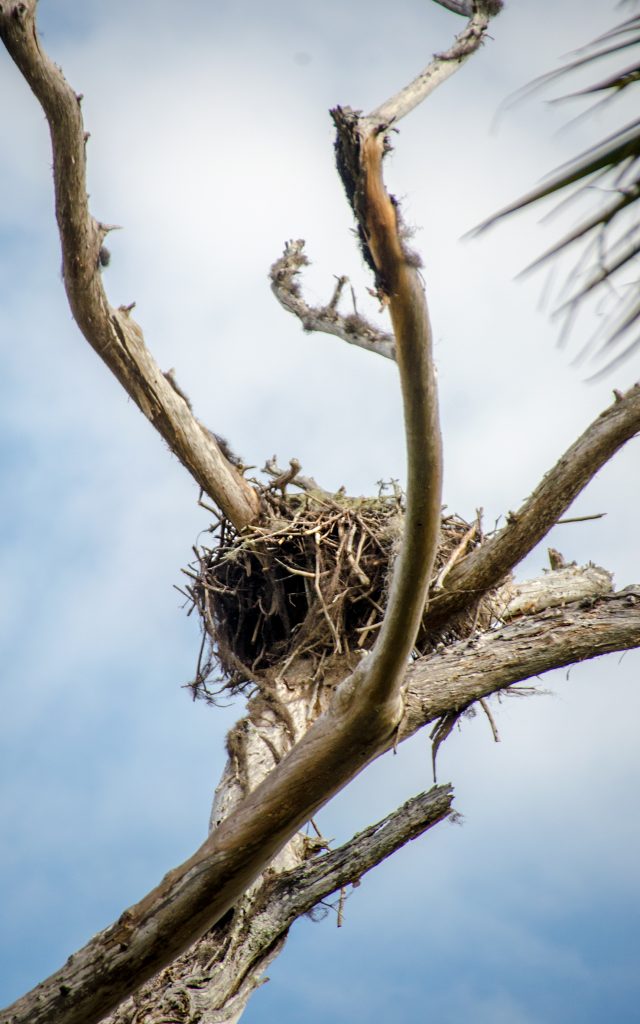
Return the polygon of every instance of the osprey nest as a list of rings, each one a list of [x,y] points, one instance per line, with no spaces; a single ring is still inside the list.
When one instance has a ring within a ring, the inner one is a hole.
[[[192,687],[193,695],[214,703],[221,694],[268,692],[272,681],[284,674],[295,659],[306,658],[313,678],[322,679],[323,669],[339,656],[352,663],[373,646],[383,618],[392,567],[401,537],[404,514],[403,496],[395,487],[392,494],[382,490],[378,498],[350,498],[337,494],[296,493],[279,496],[274,491],[265,492],[273,509],[267,525],[256,524],[239,533],[224,516],[212,527],[213,545],[194,548],[197,560],[184,571],[190,581],[185,589],[191,607],[200,617],[204,634]],[[457,515],[443,515],[432,589],[438,589],[451,566],[483,540],[480,521],[469,524]],[[487,628],[492,618],[492,603],[489,595],[435,637],[421,630],[416,640],[415,657],[432,651],[436,646],[469,636],[477,628]]]

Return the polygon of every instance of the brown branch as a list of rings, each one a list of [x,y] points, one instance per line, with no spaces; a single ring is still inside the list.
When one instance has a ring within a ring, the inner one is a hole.
[[[52,144],[56,215],[62,246],[64,283],[71,311],[84,336],[200,486],[212,498],[239,529],[257,517],[260,501],[252,488],[222,454],[214,437],[203,429],[186,404],[162,374],[145,345],[141,329],[130,316],[132,306],[113,309],[106,298],[100,270],[103,241],[110,228],[94,220],[88,208],[86,182],[86,140],[79,98],[71,89],[60,70],[43,51],[35,27],[36,0],[8,0],[0,6],[0,37],[41,105],[49,123]]]
[[[365,257],[374,271],[379,296],[389,307],[394,333],[403,400],[407,453],[407,503],[402,546],[394,570],[384,622],[366,664],[367,692],[376,702],[389,699],[400,662],[409,657],[424,609],[424,605],[439,535],[442,479],[442,456],[436,385],[432,351],[432,335],[425,295],[415,257],[405,247],[395,201],[387,194],[382,177],[382,160],[388,146],[384,125],[373,125],[347,108],[337,108],[331,112],[337,129],[336,151],[338,168],[356,219]]]
[[[544,611],[477,638],[472,647],[465,640],[437,656],[416,662],[407,674],[408,694],[400,738],[406,738],[428,722],[438,721],[436,741],[443,740],[468,705],[529,676],[578,660],[640,644],[640,590],[631,588],[586,608],[577,603],[552,612]],[[367,867],[355,868],[353,840],[340,849],[290,870],[241,903],[242,935],[232,943],[231,969],[220,966],[229,951],[228,927],[221,921],[195,948],[175,962],[168,971],[136,996],[135,1006],[125,1003],[116,1015],[114,1024],[133,1024],[149,1006],[150,1020],[162,1021],[163,1000],[175,999],[176,989],[189,993],[193,1011],[185,1020],[198,1020],[198,1007],[230,1009],[229,996],[230,980],[239,1007],[243,1007],[261,972],[269,965],[270,949],[278,950],[291,921],[340,887],[359,878]],[[360,835],[364,846],[378,863],[379,842],[389,840],[398,818],[394,815]],[[188,983],[195,970],[203,986],[195,991]],[[207,966],[199,973],[198,964]]]
[[[385,842],[390,853],[406,842],[396,830],[404,821],[404,812],[416,813],[425,799],[427,811],[437,791],[439,803],[446,799],[448,786],[412,800],[402,809],[335,851],[313,859],[280,875],[240,903],[241,929],[222,922],[135,997],[135,1003],[124,1003],[109,1024],[133,1024],[148,1011],[150,1021],[162,1022],[176,1001],[176,992],[184,993],[191,1010],[179,1019],[196,1022],[200,1010],[241,1010],[269,963],[274,950],[279,951],[291,922],[343,886],[356,881],[372,863],[379,863]],[[605,649],[612,650],[640,640],[640,592],[631,589],[588,610],[575,604],[551,616],[545,613],[486,635],[472,649],[466,640],[452,649],[445,673],[438,673],[438,659],[421,659],[408,673],[407,713],[402,725],[402,739],[413,733],[428,720],[438,722],[433,751],[460,719],[460,713],[472,702],[469,690],[449,690],[453,684],[470,678],[472,686],[482,677],[489,693],[520,680],[519,666],[529,658],[529,671],[542,672],[558,666],[568,640],[572,657],[595,656]],[[460,709],[443,714],[443,704],[431,700],[435,687],[443,687]],[[497,731],[483,695],[477,700],[484,705],[496,739]],[[370,858],[366,865],[360,861],[360,850]],[[556,636],[557,640],[552,651],[550,641]],[[190,984],[194,975],[198,986]]]
[[[70,963],[7,1011],[13,1023],[43,1024],[55,1018],[58,1024],[92,1024],[180,953],[222,917],[308,818],[389,744],[402,716],[401,685],[422,612],[436,546],[440,519],[441,455],[430,329],[419,273],[408,261],[399,236],[395,210],[382,184],[381,167],[384,139],[378,128],[362,133],[361,202],[362,225],[369,236],[380,282],[385,282],[397,344],[406,422],[409,468],[407,494],[406,537],[393,574],[387,614],[372,652],[339,687],[328,711],[258,787],[246,795],[194,855],[164,878],[160,885],[92,940]],[[65,281],[73,311],[82,329],[121,379],[130,380],[132,351],[134,369],[150,358],[126,315],[111,314],[96,269],[101,238],[85,207],[84,150],[77,147],[83,129],[78,103],[56,68],[40,53],[34,26],[34,0],[22,5],[13,1],[0,9],[0,27],[5,43],[49,114],[54,148],[57,212],[65,253]],[[154,381],[154,399],[166,392],[169,410],[178,402],[184,418],[190,414],[186,403],[158,371],[153,374],[137,373],[142,382]],[[154,418],[143,392],[145,411]]]
[[[581,601],[528,615],[476,637],[472,645],[467,641],[461,641],[413,663],[407,673],[406,713],[399,731],[400,739],[405,739],[426,724],[444,716],[464,710],[474,702],[522,681],[549,671],[606,654],[640,647],[640,587],[628,587],[621,591],[594,599],[591,608]]]
[[[205,1009],[207,1020],[224,1010],[226,1020],[239,1016],[273,956],[274,948],[279,951],[292,924],[338,890],[344,893],[348,885],[357,886],[364,875],[406,844],[444,820],[455,815],[452,809],[453,792],[450,786],[440,786],[414,797],[381,821],[365,829],[339,848],[308,858],[300,865],[275,875],[271,871],[262,885],[243,900],[240,906],[241,926],[227,918],[212,929],[197,944],[116,1011],[103,1024],[135,1024],[140,1021],[199,1021]]]
[[[356,759],[367,761],[393,746],[394,736],[373,745],[370,728],[360,729],[356,717],[348,736],[352,749],[350,758],[335,733],[341,728],[334,711],[322,717],[258,788],[242,800],[229,820],[225,820],[195,855],[181,867],[169,873],[157,889],[72,957],[62,969],[0,1014],[2,1024],[87,1024],[98,1020],[133,989],[167,963],[218,920],[251,881],[283,845],[284,821],[290,821],[308,793],[313,803],[339,788],[327,778],[327,771],[342,771]],[[640,588],[629,588],[617,594],[596,600],[590,609],[576,604],[526,617],[479,637],[472,646],[465,640],[409,667],[406,678],[405,713],[399,728],[399,738],[406,738],[427,723],[463,710],[476,700],[537,674],[602,654],[640,646]],[[295,817],[296,828],[312,815],[307,808]]]
[[[358,149],[352,169],[360,181],[360,225],[369,238],[380,289],[384,287],[394,325],[405,412],[409,464],[405,540],[394,570],[387,612],[373,651],[340,686],[328,710],[263,782],[240,801],[234,813],[224,820],[192,857],[165,877],[159,886],[92,941],[68,964],[7,1012],[13,1023],[43,1024],[55,1017],[59,1024],[92,1024],[218,921],[308,818],[390,743],[402,716],[401,684],[422,613],[436,546],[440,520],[441,452],[429,322],[421,282],[402,245],[394,207],[382,184],[381,167],[385,139],[378,126],[361,133],[353,119],[348,127],[358,136]],[[71,147],[72,160],[80,157],[73,148],[81,122],[77,105],[69,112],[69,90],[59,73],[40,55],[33,25],[33,4],[12,3],[0,15],[3,37],[38,95],[50,109],[56,163],[57,207],[65,247],[68,215],[83,214],[70,232],[75,252],[98,254],[90,248],[97,240],[85,206],[69,205],[63,172],[77,173],[64,147]],[[81,299],[79,322],[92,334],[101,354],[115,347],[102,310],[106,303],[92,267],[67,261],[65,275],[73,306],[78,293]],[[188,413],[186,404],[163,377],[159,382]],[[82,172],[70,197],[77,199],[78,184],[84,190],[84,157],[82,153]],[[120,339],[125,352],[129,336],[122,328]],[[58,105],[62,113],[61,130],[55,116]],[[76,276],[85,285],[77,291]],[[87,244],[77,249],[78,237]]]
[[[429,322],[417,268],[402,244],[396,210],[382,183],[381,166],[385,147],[384,124],[364,123],[354,116],[336,117],[353,181],[352,199],[381,294],[389,303],[394,328],[405,410],[409,469],[405,539],[393,575],[388,610],[373,651],[338,689],[329,710],[255,790],[247,795],[191,858],[166,876],[159,886],[73,957],[64,968],[5,1012],[12,1024],[44,1024],[54,1019],[60,1024],[91,1024],[216,923],[305,821],[365,765],[391,744],[401,719],[401,683],[422,613],[436,545],[440,514],[441,455]],[[115,313],[108,306],[96,268],[104,230],[92,221],[86,208],[82,124],[78,104],[57,69],[40,52],[33,21],[35,2],[11,3],[0,6],[0,30],[5,43],[43,105],[50,121],[54,150],[57,214],[63,243],[65,282],[72,310],[84,333],[155,425],[172,436],[180,426],[188,443],[190,430],[203,433],[178,394],[156,369],[126,311]],[[226,510],[230,503],[226,492],[220,501],[219,473],[214,460],[214,483],[201,486]],[[190,469],[191,445],[176,448]]]
[[[626,442],[640,431],[640,385],[635,385],[626,394],[617,396],[613,404],[598,417],[570,447],[543,479],[517,513],[509,515],[507,525],[494,537],[474,550],[452,569],[443,584],[443,589],[433,595],[424,628],[432,630],[435,639],[451,617],[473,604],[478,596],[495,586],[542,540],[593,477]]]

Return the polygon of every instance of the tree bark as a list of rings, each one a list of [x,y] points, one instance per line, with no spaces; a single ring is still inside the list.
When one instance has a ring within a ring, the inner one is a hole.
[[[545,605],[536,596],[535,613],[523,616],[511,597],[511,622],[443,649],[407,668],[419,626],[432,629],[435,647],[445,624],[495,586],[553,525],[590,478],[640,426],[640,387],[630,390],[575,443],[500,534],[454,565],[439,585],[425,620],[424,611],[438,536],[441,499],[441,450],[429,320],[416,259],[405,247],[396,203],[388,196],[382,178],[382,159],[388,147],[386,131],[479,48],[497,0],[452,5],[472,18],[450,50],[436,58],[412,84],[364,118],[345,108],[335,111],[340,169],[357,220],[363,252],[375,275],[378,295],[390,310],[404,405],[408,461],[407,507],[403,542],[393,572],[386,612],[375,646],[355,669],[336,660],[334,685],[313,693],[302,663],[290,668],[301,694],[292,726],[284,727],[273,706],[256,703],[230,737],[230,768],[218,792],[210,838],[182,865],[169,872],[157,887],[67,961],[66,966],[0,1014],[0,1024],[93,1024],[207,932],[214,949],[234,950],[228,964],[242,980],[208,1020],[236,1020],[260,970],[279,947],[291,921],[312,900],[355,878],[384,855],[386,840],[399,844],[426,827],[426,809],[399,815],[396,839],[389,821],[344,847],[300,867],[306,840],[296,833],[312,814],[374,758],[428,722],[451,719],[479,699],[539,672],[603,653],[640,645],[640,593],[632,589],[615,596],[586,586],[589,604]],[[35,0],[0,3],[0,37],[46,111],[52,135],[57,218],[62,242],[65,286],[73,314],[84,335],[202,487],[240,531],[260,513],[260,498],[192,413],[187,402],[154,363],[127,306],[114,310],[106,299],[98,267],[107,227],[92,220],[86,203],[85,142],[79,100],[40,47],[35,28]],[[450,793],[439,791],[426,801],[441,817],[450,812]],[[243,909],[252,915],[253,930],[238,931]],[[194,1005],[203,1018],[208,978]],[[235,902],[249,889],[244,904],[232,911]]]
[[[292,922],[334,892],[357,881],[365,871],[414,836],[403,829],[414,821],[417,835],[440,819],[437,807],[450,813],[450,787],[440,787],[413,800],[339,849],[322,854],[323,838],[298,835],[228,915],[199,941],[110,1016],[104,1024],[163,1024],[169,1017],[178,1024],[205,1022],[229,1024],[238,1020],[272,960],[279,954]],[[398,736],[399,743],[426,725],[449,715],[458,715],[475,702],[546,671],[605,653],[640,645],[640,587],[613,594],[608,574],[569,567],[519,585],[508,624],[414,663],[407,672],[405,710]],[[287,749],[292,740],[289,728],[263,701],[250,703],[249,716],[235,728],[245,739],[242,749],[233,741],[233,752],[217,794],[211,824],[215,829],[222,815],[231,813],[246,785],[255,784],[271,770],[275,750]],[[301,698],[288,706],[297,735],[318,695],[298,688]],[[356,857],[362,839],[369,856],[366,868]],[[565,587],[565,605],[557,604],[560,588]],[[515,611],[526,603],[525,612]]]
[[[420,728],[449,714],[459,714],[477,700],[546,671],[611,652],[640,646],[640,588],[629,588],[617,593],[598,595],[559,607],[553,606],[519,618],[476,637],[457,643],[411,665],[406,674],[405,712],[396,737],[389,736],[384,750],[416,732]],[[136,954],[141,947],[138,930],[132,928],[134,908],[70,959],[63,969],[0,1015],[2,1024],[50,1021],[52,1000],[57,996],[62,1002],[80,980],[95,985],[110,960],[124,953]],[[207,884],[203,873],[219,871],[224,862],[221,854],[205,862],[206,843],[201,861],[194,857],[184,885],[196,878],[201,889]],[[160,923],[171,911],[173,895],[170,874],[159,891]],[[59,1020],[83,1020],[81,1014],[64,1006]],[[286,773],[288,758],[284,759],[262,784],[268,784],[277,772]],[[143,937],[147,928],[152,928],[156,919],[152,914],[138,925]],[[273,761],[268,743],[262,759],[267,770]],[[224,830],[224,822],[211,835],[214,842]],[[239,812],[236,808],[230,816],[233,830]],[[254,713],[273,717],[273,712],[263,708]],[[257,801],[267,814],[271,805]],[[211,886],[210,898],[218,898]],[[242,807],[245,797],[239,797],[242,818]],[[552,601],[556,598],[556,588],[552,588]],[[299,741],[292,753],[304,745]],[[261,786],[250,795],[255,797]]]
[[[279,874],[269,871],[261,883],[242,898],[233,911],[186,953],[105,1019],[104,1024],[167,1024],[234,1024],[241,1016],[251,995],[262,984],[265,971],[281,950],[290,927],[297,918],[310,912],[333,893],[341,891],[341,905],[345,898],[344,888],[357,886],[364,874],[398,849],[451,815],[452,791],[450,786],[439,786],[414,798],[380,822],[369,827],[338,849],[320,854],[314,852],[323,842],[306,836],[307,843],[301,847],[297,865]]]
[[[464,611],[482,594],[498,584],[543,538],[557,522],[587,484],[624,444],[640,431],[640,384],[636,384],[624,394],[616,394],[614,403],[597,417],[560,458],[516,513],[508,513],[506,526],[486,543],[476,548],[454,567],[438,593],[434,594],[425,621],[425,628],[431,630],[436,640],[451,617]]]

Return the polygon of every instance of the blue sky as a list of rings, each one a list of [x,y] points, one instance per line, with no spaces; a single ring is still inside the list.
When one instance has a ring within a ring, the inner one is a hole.
[[[43,116],[5,55],[0,56],[0,185],[0,647],[3,669],[0,732],[0,1005],[9,1002],[54,969],[203,841],[213,788],[224,764],[224,734],[242,707],[213,710],[193,704],[184,689],[197,655],[197,624],[183,614],[174,585],[206,520],[193,484],[82,339],[65,305],[52,207],[49,143]],[[331,338],[305,336],[270,296],[266,274],[286,238],[305,237],[311,260],[307,292],[315,302],[329,297],[334,274],[349,273],[366,307],[367,280],[351,235],[351,219],[332,164],[330,105],[372,108],[420,69],[462,23],[426,0],[343,4],[239,3],[165,2],[41,2],[40,19],[45,45],[84,99],[93,213],[125,229],[111,237],[112,263],[104,277],[113,305],[131,302],[162,369],[174,366],[200,417],[252,462],[295,456],[324,486],[371,494],[380,478],[403,477],[404,459],[395,367]],[[481,718],[466,722],[441,751],[439,778],[454,781],[463,827],[441,826],[372,873],[348,901],[345,927],[301,921],[244,1018],[248,1023],[410,1021],[431,1017],[445,1024],[529,1024],[637,1020],[639,861],[638,654],[630,652],[544,678],[553,695],[503,703],[495,709],[502,740],[497,746]],[[512,92],[623,15],[612,2],[567,0],[563,3],[509,4],[481,53],[404,123],[387,173],[421,249],[436,339],[446,458],[445,502],[467,518],[483,505],[487,524],[518,504],[578,432],[624,387],[640,376],[637,356],[603,382],[587,384],[539,302],[544,278],[515,282],[515,274],[557,237],[563,222],[540,223],[541,211],[529,211],[473,243],[460,236],[612,125],[611,110],[562,130],[575,109],[548,105],[542,96],[505,108]],[[576,515],[607,511],[605,520],[556,529],[549,540],[571,560],[595,562],[615,571],[618,586],[640,581],[637,535],[638,441],[603,470],[573,508]],[[369,768],[320,816],[325,833],[341,841],[431,783],[427,738],[421,735]],[[533,576],[546,564],[544,547],[529,557],[524,571]]]

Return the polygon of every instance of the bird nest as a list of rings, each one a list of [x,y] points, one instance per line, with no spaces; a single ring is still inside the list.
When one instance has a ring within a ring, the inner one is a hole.
[[[269,681],[284,674],[296,658],[306,657],[312,673],[320,678],[323,666],[334,654],[354,660],[373,646],[384,615],[391,570],[401,538],[404,517],[403,496],[396,489],[369,500],[292,493],[280,500],[267,525],[256,524],[239,533],[225,517],[212,528],[214,544],[194,549],[197,559],[185,572],[190,582],[185,589],[191,608],[199,613],[204,632],[195,679],[191,685],[194,695],[213,702],[223,693],[253,692],[269,688]],[[480,522],[469,524],[457,515],[443,515],[432,586],[438,587],[451,566],[482,540]],[[469,635],[477,626],[490,624],[490,601],[486,598],[448,628],[447,635],[435,638],[420,630],[415,644],[416,657],[432,650],[436,642],[449,642]]]

